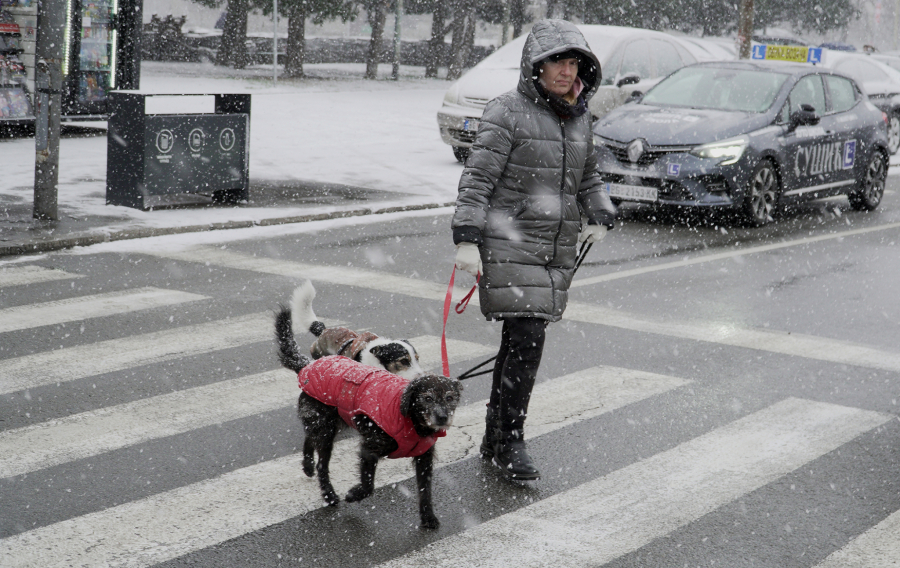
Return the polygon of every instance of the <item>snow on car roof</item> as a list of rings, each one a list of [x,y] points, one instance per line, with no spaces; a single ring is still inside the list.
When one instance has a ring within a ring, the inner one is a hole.
[[[672,39],[667,34],[645,29],[616,26],[596,25],[577,25],[578,29],[582,32],[591,49],[602,63],[616,44],[622,39],[629,36],[658,37]],[[523,46],[529,33],[525,33],[512,40],[476,65],[479,69],[518,69],[520,65]]]

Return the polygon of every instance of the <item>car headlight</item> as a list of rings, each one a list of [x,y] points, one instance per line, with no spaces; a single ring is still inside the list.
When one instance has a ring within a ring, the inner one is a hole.
[[[458,82],[454,82],[445,94],[444,99],[443,98],[444,103],[454,105],[458,104],[459,92],[459,86]]]
[[[698,146],[691,150],[689,154],[702,158],[714,159],[719,160],[719,165],[727,165],[736,163],[740,158],[747,147],[749,143],[749,139],[743,136],[736,138],[727,140]]]

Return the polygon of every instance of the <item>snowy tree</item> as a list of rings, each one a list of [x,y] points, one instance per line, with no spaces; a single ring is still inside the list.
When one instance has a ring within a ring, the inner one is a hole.
[[[355,0],[278,0],[279,15],[288,18],[288,36],[285,51],[285,75],[291,77],[301,77],[305,74],[303,68],[305,61],[305,27],[307,20],[316,25],[322,25],[325,21],[339,18],[344,22],[354,19],[358,13]],[[270,0],[264,8],[264,13],[271,14],[273,4]]]
[[[256,7],[258,0],[192,0],[197,3],[210,8],[225,8],[226,16],[223,31],[215,61],[215,65],[232,65],[236,68],[244,68],[249,62],[246,46],[247,32],[247,21],[249,12]]]

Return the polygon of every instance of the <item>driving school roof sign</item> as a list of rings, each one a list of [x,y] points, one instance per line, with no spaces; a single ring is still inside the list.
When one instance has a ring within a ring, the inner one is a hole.
[[[816,64],[821,62],[822,52],[822,48],[799,46],[769,45],[762,44],[752,45],[752,59],[757,60],[772,60]]]

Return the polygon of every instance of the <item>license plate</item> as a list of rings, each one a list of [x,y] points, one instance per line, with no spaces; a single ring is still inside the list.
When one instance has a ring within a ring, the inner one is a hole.
[[[465,119],[463,123],[463,131],[470,131],[474,132],[478,130],[479,126],[479,121],[474,119]]]
[[[628,201],[647,201],[654,202],[658,200],[657,188],[644,186],[639,186],[611,183],[607,183],[606,185],[609,196]]]

